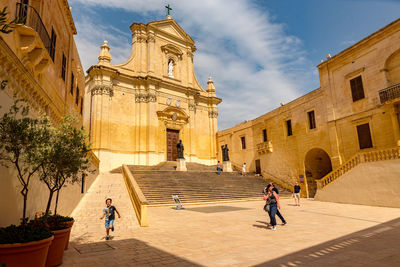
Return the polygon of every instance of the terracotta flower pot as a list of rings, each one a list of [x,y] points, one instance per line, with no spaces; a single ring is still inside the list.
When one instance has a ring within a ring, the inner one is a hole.
[[[62,264],[65,246],[68,239],[69,233],[70,235],[71,228],[67,228],[67,229],[52,231],[54,234],[54,239],[49,249],[48,255],[47,256],[46,267],[50,267],[57,266],[61,264]]]
[[[5,244],[0,244],[0,264],[5,263],[7,267],[18,267],[22,266],[37,267],[44,267],[47,259],[49,248],[55,236],[50,237],[42,240],[29,242],[25,243]]]
[[[73,228],[72,227],[74,223],[74,220],[70,221],[67,221],[66,224],[67,224],[69,228]],[[66,251],[68,248],[70,236],[70,233],[68,236],[67,242],[65,248]]]

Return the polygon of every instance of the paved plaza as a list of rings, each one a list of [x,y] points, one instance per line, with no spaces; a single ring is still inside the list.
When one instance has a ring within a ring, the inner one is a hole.
[[[76,216],[76,225],[73,229],[70,248],[65,253],[63,266],[400,266],[400,209],[342,204],[322,202],[302,199],[301,207],[293,206],[293,199],[283,199],[281,211],[288,222],[285,226],[278,225],[276,232],[267,227],[268,220],[267,215],[262,209],[264,202],[260,201],[228,203],[202,206],[187,206],[185,210],[175,210],[170,207],[154,207],[149,209],[149,227],[141,228],[136,221],[126,223],[127,218],[132,221],[132,216],[128,216],[123,209],[133,211],[128,205],[120,209],[122,219],[116,221],[116,228],[110,241],[104,240],[104,221],[99,221],[102,205],[85,213],[88,223]],[[115,201],[116,206],[125,206]],[[96,220],[89,220],[90,216]]]

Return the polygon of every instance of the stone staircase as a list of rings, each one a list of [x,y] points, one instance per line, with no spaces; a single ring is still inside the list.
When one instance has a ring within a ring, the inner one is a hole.
[[[80,242],[88,242],[96,240],[104,236],[104,220],[98,219],[102,216],[102,211],[105,206],[105,201],[108,197],[112,199],[112,203],[117,208],[121,215],[121,219],[116,215],[116,227],[125,231],[129,231],[139,227],[135,213],[128,193],[125,184],[122,174],[112,174],[108,173],[99,175],[87,192],[85,196],[74,210],[72,214],[75,220],[75,223],[72,230],[72,236]],[[118,235],[119,230],[112,234]]]
[[[256,176],[251,173],[246,176],[242,176],[237,172],[216,174],[216,166],[208,166],[196,163],[187,163],[188,172],[179,172],[175,171],[176,162],[164,162],[154,166],[129,166],[129,168],[150,205],[155,205],[173,204],[171,195],[178,195],[183,203],[196,203],[209,202],[230,201],[252,199],[261,199],[262,195],[262,191],[268,182],[261,177]],[[282,188],[278,187],[281,196],[289,196],[291,193]]]

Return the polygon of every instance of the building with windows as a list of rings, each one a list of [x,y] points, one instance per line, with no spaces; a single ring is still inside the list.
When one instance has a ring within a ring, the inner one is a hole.
[[[400,19],[395,21],[343,51],[332,57],[328,56],[318,67],[321,87],[309,93],[255,119],[241,123],[234,127],[217,132],[217,142],[219,150],[218,159],[221,159],[221,146],[226,143],[230,149],[232,164],[239,166],[246,162],[249,169],[288,187],[298,181],[308,190],[303,190],[304,195],[314,197],[317,187],[316,181],[343,165],[358,154],[378,151],[383,159],[389,153],[379,151],[396,147],[400,139],[399,123],[400,101]]]
[[[67,0],[48,0],[44,1],[36,0],[0,0],[0,8],[7,7],[9,22],[18,17],[18,23],[9,34],[0,33],[0,81],[7,81],[6,89],[0,92],[0,114],[4,114],[12,102],[14,93],[25,99],[31,108],[31,116],[37,116],[44,113],[55,123],[59,123],[65,114],[74,114],[82,121],[84,97],[85,78],[80,59],[74,40],[76,29]],[[7,200],[7,205],[3,205],[4,216],[0,216],[0,226],[12,223],[18,223],[22,208],[21,189],[13,168],[0,167],[0,195]],[[94,179],[95,174],[88,177],[81,185],[68,186],[60,196],[60,212],[67,215],[72,211]],[[33,179],[30,187],[28,213],[30,217],[37,211],[44,210],[48,196],[46,187],[36,179]],[[97,159],[93,156],[92,161],[97,163]]]
[[[165,20],[151,22],[147,24],[133,23],[130,27],[132,34],[132,53],[125,63],[117,65],[111,64],[110,48],[106,40],[101,47],[98,64],[89,68],[86,80],[84,124],[89,131],[93,151],[100,158],[100,172],[108,171],[119,167],[123,164],[144,165],[153,165],[166,161],[174,161],[177,157],[177,140],[182,140],[184,147],[184,156],[187,162],[196,162],[209,165],[216,164],[216,139],[218,110],[217,106],[222,100],[216,97],[213,81],[209,77],[206,90],[201,87],[195,75],[193,63],[193,59],[196,48],[194,42],[172,18],[169,14]]]

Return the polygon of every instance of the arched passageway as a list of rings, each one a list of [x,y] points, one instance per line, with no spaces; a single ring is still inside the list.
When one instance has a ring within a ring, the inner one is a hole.
[[[330,158],[328,154],[322,149],[318,148],[314,148],[307,152],[305,159],[305,172],[307,181],[308,189],[308,197],[314,197],[317,187],[316,180],[320,179],[330,172],[332,171],[332,166]]]

